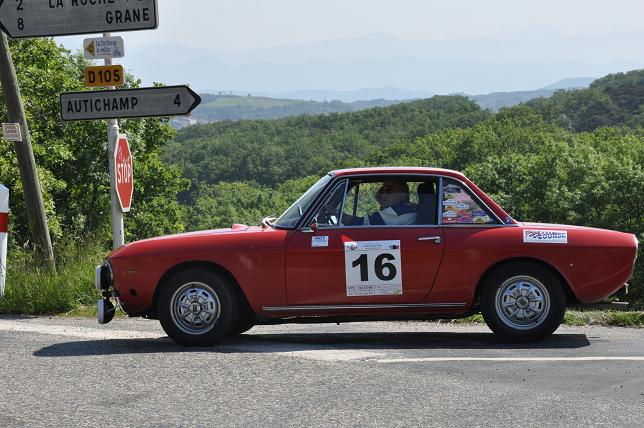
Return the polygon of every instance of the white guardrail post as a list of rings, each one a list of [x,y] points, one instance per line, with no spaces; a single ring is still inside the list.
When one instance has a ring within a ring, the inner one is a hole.
[[[6,276],[6,267],[8,231],[9,192],[7,188],[0,184],[0,298],[4,297],[4,292]]]

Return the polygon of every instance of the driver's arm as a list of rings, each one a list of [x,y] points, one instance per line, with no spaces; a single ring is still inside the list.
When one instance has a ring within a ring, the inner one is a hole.
[[[340,222],[341,225],[349,226],[362,225],[364,224],[364,218],[344,213],[342,213],[342,216]]]

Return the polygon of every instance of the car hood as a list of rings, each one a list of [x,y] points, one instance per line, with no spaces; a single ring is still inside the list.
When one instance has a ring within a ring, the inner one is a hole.
[[[261,227],[252,227],[242,224],[234,224],[229,228],[223,228],[200,231],[181,233],[157,237],[137,241],[131,244],[137,243],[141,243],[153,241],[157,241],[177,239],[181,239],[194,236],[213,235],[228,233],[241,233],[246,232],[250,230],[256,231],[257,229],[261,230]]]
[[[187,240],[198,239],[201,237],[226,235],[233,234],[244,234],[257,232],[261,232],[264,228],[257,226],[249,226],[241,224],[234,224],[229,228],[224,228],[183,233],[163,236],[145,239],[126,244],[112,252],[109,258],[127,256],[142,250],[149,249],[161,245],[166,248],[176,243],[182,243]]]

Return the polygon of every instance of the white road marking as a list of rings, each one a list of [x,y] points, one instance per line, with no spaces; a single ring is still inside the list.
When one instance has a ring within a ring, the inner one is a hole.
[[[644,361],[644,356],[598,356],[596,357],[434,357],[412,358],[380,359],[371,360],[381,363],[401,363],[424,362],[466,362],[470,361],[477,362],[572,362],[595,361]]]
[[[334,348],[319,346],[313,348],[309,345],[299,345],[299,344],[259,341],[248,342],[244,340],[244,342],[237,344],[226,344],[218,346],[217,349],[224,352],[266,353],[323,361],[334,361],[371,360],[386,356],[381,352],[376,352],[365,350]]]
[[[112,330],[96,328],[90,328],[70,326],[52,325],[38,324],[27,321],[7,320],[0,320],[0,331],[36,333],[50,335],[55,335],[97,340],[124,339],[142,338],[142,339],[163,337],[163,334],[130,330]]]
[[[280,354],[320,361],[327,361],[331,362],[338,361],[372,360],[378,357],[384,356],[384,354],[380,353],[362,350],[324,349],[326,350],[309,350],[285,352]]]

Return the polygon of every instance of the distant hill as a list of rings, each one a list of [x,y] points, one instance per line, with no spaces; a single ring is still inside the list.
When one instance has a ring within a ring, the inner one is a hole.
[[[351,112],[373,107],[383,107],[400,102],[395,100],[378,99],[366,101],[357,101],[349,103],[338,101],[328,101],[322,102],[252,96],[223,96],[207,94],[202,94],[202,104],[192,113],[192,117],[201,123],[228,120],[274,119],[305,114],[315,115],[336,112]]]
[[[270,96],[242,95],[238,93],[222,93],[216,94],[202,93],[202,103],[192,114],[190,118],[175,118],[170,123],[177,129],[200,123],[207,123],[228,120],[254,120],[277,119],[305,114],[312,115],[353,112],[375,107],[384,107],[402,102],[430,98],[430,92],[410,91],[392,87],[384,88],[369,88],[353,91],[344,91],[303,90],[280,94],[280,97]],[[564,79],[540,89],[527,91],[500,92],[478,95],[458,94],[466,96],[483,108],[495,111],[539,98],[551,97],[557,90],[587,87],[595,79],[582,77]],[[348,99],[364,98],[364,101],[345,102],[339,99]],[[377,94],[379,98],[369,99]],[[333,101],[319,101],[326,99]]]
[[[482,95],[467,96],[468,98],[480,105],[482,108],[489,109],[496,112],[505,107],[510,107],[537,98],[544,98],[552,96],[556,90],[553,89],[538,89],[540,90],[527,91],[505,92],[498,92]]]
[[[577,77],[575,78],[566,78],[559,81],[550,85],[546,86],[540,89],[547,90],[574,89],[581,88],[586,88],[591,85],[592,82],[596,80],[596,78],[590,77]]]
[[[566,90],[587,88],[596,78],[584,77],[567,78],[542,88],[535,90],[507,92],[498,92],[482,95],[467,96],[472,100],[479,104],[482,108],[486,108],[493,111],[497,111],[505,107],[509,107],[535,99],[540,98],[546,98],[550,97],[558,90]]]
[[[538,112],[546,119],[566,129],[577,131],[592,131],[600,127],[609,126],[644,126],[644,69],[621,73],[611,74],[593,81],[587,89],[567,90],[559,90],[550,98],[532,100],[526,103]]]
[[[374,100],[378,99],[395,100],[405,100],[429,98],[435,94],[427,91],[400,89],[399,87],[388,86],[379,88],[367,88],[349,91],[337,91],[316,89],[300,90],[283,93],[261,93],[261,95],[280,98],[306,100],[323,101],[329,101],[336,100],[348,103],[361,100]]]

